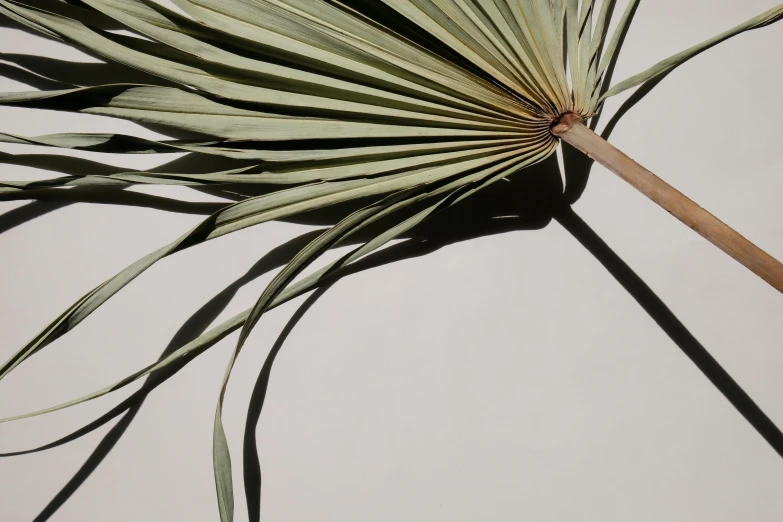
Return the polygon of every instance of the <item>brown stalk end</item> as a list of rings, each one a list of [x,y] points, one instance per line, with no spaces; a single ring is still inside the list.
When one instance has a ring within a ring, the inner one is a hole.
[[[568,112],[563,114],[551,124],[550,131],[554,136],[559,136],[570,129],[574,124],[582,121],[582,118],[577,114],[572,112]]]

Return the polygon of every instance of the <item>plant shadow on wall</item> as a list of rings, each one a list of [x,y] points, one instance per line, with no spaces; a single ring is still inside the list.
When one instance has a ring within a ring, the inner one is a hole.
[[[250,522],[260,521],[262,472],[256,442],[256,432],[275,360],[290,332],[324,292],[340,278],[387,264],[422,256],[452,244],[494,234],[534,231],[549,226],[562,226],[604,266],[672,340],[734,406],[779,455],[783,456],[783,435],[780,431],[649,287],[571,208],[586,187],[592,160],[564,144],[564,177],[553,154],[544,162],[514,174],[446,210],[401,236],[402,241],[369,255],[320,285],[299,307],[273,345],[255,383],[246,418],[243,451],[244,484]],[[46,521],[71,497],[116,445],[142,407],[146,396],[209,346],[190,353],[178,362],[149,375],[140,389],[93,422],[56,441],[37,448],[0,455],[12,457],[61,446],[119,418],[75,474],[34,519],[38,522]],[[0,215],[0,233],[74,203],[115,204],[208,216],[226,205],[221,203],[193,203],[125,190],[121,187],[74,187],[67,190],[44,190],[4,199],[36,200]],[[107,63],[76,64],[43,57],[3,53],[0,74],[39,89],[58,89],[123,82],[162,85],[173,85],[164,80],[120,65]],[[299,251],[324,230],[314,230],[301,235],[270,251],[244,274],[197,310],[179,329],[161,355],[161,360],[202,335],[227,306],[242,286],[287,264]],[[123,170],[87,160],[52,154],[2,155],[0,162],[42,168],[68,175],[119,173]],[[244,166],[240,161],[193,153],[153,170],[182,173],[212,172]],[[319,226],[331,226],[367,202],[362,200],[296,216],[288,221]],[[263,193],[273,188],[218,185],[195,189],[234,201]],[[621,117],[667,75],[663,74],[641,86],[614,114],[601,135],[607,139]],[[350,237],[348,244],[362,244],[375,236],[386,224],[380,223]],[[186,138],[190,135],[145,125],[171,137]],[[1,25],[29,30],[0,17]],[[421,37],[411,32],[412,40]]]
[[[690,332],[646,283],[570,207],[579,199],[588,179],[591,162],[565,148],[565,187],[555,155],[538,165],[519,172],[447,210],[409,232],[402,241],[373,254],[351,266],[341,277],[387,264],[422,256],[454,243],[489,235],[538,230],[556,223],[563,227],[599,261],[662,329],[687,358],[691,360],[772,447],[783,457],[783,434]],[[0,455],[8,458],[56,447],[85,435],[119,417],[118,421],[102,439],[81,467],[35,518],[35,522],[47,521],[86,480],[121,438],[142,406],[147,395],[194,358],[195,353],[175,365],[151,374],[140,389],[93,422],[56,441],[34,449]],[[243,451],[244,486],[250,522],[260,521],[262,475],[256,440],[256,429],[261,415],[274,361],[289,334],[307,311],[338,278],[316,289],[299,307],[286,325],[271,349],[255,383],[246,418]],[[0,232],[75,202],[141,206],[165,211],[204,214],[214,211],[222,203],[190,203],[121,190],[86,190],[74,195],[70,190],[48,195],[49,201],[35,201],[0,215]],[[204,333],[243,285],[286,264],[299,250],[322,231],[313,229],[270,251],[241,276],[197,310],[177,331],[162,354],[161,359]],[[85,161],[56,155],[6,156],[2,161],[43,167],[82,168]],[[345,208],[328,210],[297,217],[296,221],[313,225],[332,225],[345,214]],[[204,168],[204,158],[196,153],[177,160],[180,168]],[[374,233],[369,231],[352,239],[351,243],[363,242]],[[212,193],[231,198],[232,192],[216,191]]]

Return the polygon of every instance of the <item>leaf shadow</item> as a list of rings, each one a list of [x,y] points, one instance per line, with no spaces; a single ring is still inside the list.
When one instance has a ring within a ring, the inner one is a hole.
[[[130,206],[148,209],[161,210],[185,214],[208,215],[224,207],[227,203],[213,202],[192,202],[126,190],[122,187],[75,187],[68,190],[59,190],[41,194],[37,199],[8,211],[0,215],[0,234],[47,214],[74,204],[93,203],[100,204]]]
[[[55,80],[41,76],[23,68],[10,64],[0,63],[0,77],[5,78],[19,82],[39,90],[52,90],[67,89],[75,87],[74,85]],[[0,53],[0,60],[4,54]]]
[[[554,221],[565,228],[587,251],[591,253],[655,321],[681,351],[688,357],[771,446],[783,457],[783,434],[655,293],[572,209],[568,189],[568,183],[580,183],[586,174],[575,170],[573,164],[566,170],[565,188],[556,159],[552,157],[537,167],[527,169],[493,185],[460,204],[441,213],[411,231],[401,241],[372,254],[350,266],[344,273],[321,286],[302,303],[281,333],[269,353],[256,381],[248,406],[243,442],[243,469],[249,522],[259,522],[261,513],[262,472],[255,433],[261,415],[274,361],[291,331],[324,292],[343,277],[388,264],[425,255],[455,243],[489,235],[542,229]],[[194,358],[196,354],[167,369],[151,374],[140,389],[96,420],[68,435],[46,445],[30,450],[1,454],[7,457],[40,451],[62,445],[92,431],[118,417],[123,416],[102,439],[82,466],[36,517],[35,522],[47,521],[80,487],[121,438],[140,409],[147,395]],[[161,358],[202,334],[226,307],[240,288],[260,276],[284,265],[322,230],[311,230],[271,250],[245,273],[206,303],[187,320],[171,340]],[[327,211],[310,218],[311,224],[331,224],[345,214],[344,208],[331,215]],[[368,240],[373,230],[352,239],[352,244]],[[65,202],[40,202],[42,212],[48,204],[69,204]],[[589,163],[583,163],[582,168],[589,168]]]
[[[550,161],[535,169],[529,169],[502,182],[426,222],[406,236],[405,240],[373,254],[353,265],[341,277],[395,262],[422,256],[457,242],[499,233],[540,229],[556,221],[590,252],[656,322],[678,348],[690,359],[773,448],[783,457],[783,434],[654,292],[570,207],[582,196],[593,161],[565,146],[563,152],[565,167],[565,187],[556,164]],[[31,450],[0,454],[4,457],[17,456],[59,446],[89,433],[118,417],[123,416],[101,440],[85,462],[35,518],[36,522],[48,520],[82,485],[118,442],[138,413],[147,395],[182,368],[191,358],[149,376],[140,389],[93,422],[56,441]],[[0,57],[11,64],[0,64],[0,73],[37,88],[61,88],[72,85],[96,85],[104,83],[142,83],[170,85],[166,80],[120,65],[104,63],[77,63],[43,57],[4,53]],[[0,215],[0,233],[74,203],[117,204],[196,214],[210,214],[225,204],[219,203],[192,203],[119,189],[92,190],[81,187],[38,196],[37,200]],[[261,510],[261,469],[255,435],[274,361],[293,328],[334,281],[330,281],[308,297],[295,313],[274,344],[259,374],[248,406],[243,451],[246,499],[251,522],[258,522]],[[173,337],[161,356],[165,356],[203,333],[226,307],[239,288],[263,274],[280,267],[317,234],[318,230],[308,232],[270,251],[243,275],[207,302],[187,320]],[[56,155],[45,159],[28,156],[29,166],[49,165],[53,170],[82,169],[99,166]],[[333,224],[350,208],[343,206],[307,214],[291,221],[319,225]],[[602,135],[606,139],[622,116],[666,76],[639,88],[621,107],[607,125]],[[440,44],[403,21],[389,18],[403,35],[426,47]],[[190,154],[169,166],[186,169],[203,164],[205,156]],[[208,194],[237,199],[229,186],[202,190]],[[10,27],[41,36],[28,28],[0,15],[0,26]],[[383,9],[382,5],[350,0],[349,4],[360,10]],[[189,137],[175,131],[153,128],[164,135]],[[447,49],[438,48],[439,52],[447,54]],[[367,238],[359,235],[354,242]],[[383,17],[392,17],[390,10]]]
[[[0,234],[54,211],[75,204],[99,204],[129,206],[196,215],[210,215],[233,201],[241,199],[230,185],[214,186],[196,190],[212,196],[228,199],[227,203],[188,201],[127,190],[131,187],[73,187],[66,189],[45,189],[16,194],[0,194],[0,201],[29,201],[23,205],[0,214]],[[104,175],[126,172],[131,170],[91,160],[59,154],[12,154],[0,151],[0,164],[15,165],[57,172],[67,176],[80,176],[86,173]],[[247,166],[252,162],[193,153],[189,153],[150,170],[154,172],[199,173],[226,170]],[[268,186],[265,190],[269,191],[274,187]]]
[[[497,233],[543,228],[552,220],[556,221],[590,253],[636,301],[682,352],[724,396],[745,419],[779,455],[783,458],[783,433],[677,317],[663,301],[628,264],[624,262],[572,208],[566,191],[559,198],[542,200],[531,220],[524,220],[519,216],[507,216],[503,210],[488,215],[473,214],[477,207],[469,207],[467,214],[448,216],[405,241],[356,263],[342,277],[392,262],[427,254],[456,242]],[[329,286],[325,286],[314,293],[300,307],[285,326],[266,359],[254,386],[248,409],[244,435],[243,456],[244,487],[249,518],[249,522],[260,522],[262,501],[262,473],[256,437],[256,432],[268,388],[274,361],[291,331]],[[461,223],[466,221],[475,225],[470,228],[453,228],[454,218]],[[586,173],[580,172],[576,181],[580,183]]]
[[[9,78],[36,88],[69,89],[69,88],[97,86],[107,84],[138,84],[175,86],[174,83],[119,63],[109,62],[90,62],[78,62],[42,56],[17,53],[0,53],[0,59],[13,65],[6,64],[2,69],[3,75],[9,74]]]

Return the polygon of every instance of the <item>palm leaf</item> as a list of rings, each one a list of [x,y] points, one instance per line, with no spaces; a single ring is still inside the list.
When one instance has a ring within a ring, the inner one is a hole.
[[[108,116],[195,134],[197,139],[149,140],[121,134],[57,134],[29,137],[0,133],[0,142],[123,154],[186,152],[250,161],[246,166],[209,172],[83,172],[40,181],[0,181],[1,199],[34,198],[75,187],[123,187],[140,184],[185,185],[201,190],[234,185],[284,187],[225,206],[180,237],[135,262],[82,297],[0,366],[0,378],[73,328],[157,261],[192,246],[255,225],[353,201],[368,203],[313,240],[278,273],[251,308],[216,327],[168,356],[95,393],[15,419],[50,412],[103,396],[179,360],[190,360],[235,330],[242,329],[221,385],[214,425],[214,463],[221,521],[234,519],[230,457],[221,415],[224,395],[234,362],[260,317],[270,309],[323,283],[358,259],[495,181],[543,160],[552,154],[561,138],[608,165],[620,158],[603,146],[580,122],[593,118],[592,129],[605,100],[635,86],[642,97],[676,67],[733,36],[783,19],[783,4],[671,57],[617,84],[610,85],[614,67],[639,2],[630,1],[611,36],[609,32],[615,0],[534,0],[527,2],[504,0],[174,0],[187,17],[148,0],[84,0],[80,2],[0,0],[0,13],[40,34],[74,45],[102,59],[133,68],[161,80],[161,85],[123,83],[34,92],[0,93],[0,104]],[[329,249],[382,218],[398,221],[340,259],[293,284],[294,278]],[[710,239],[750,267],[764,253],[752,244],[735,256],[732,242]],[[773,284],[782,280],[783,267],[773,259],[757,273]],[[635,185],[647,171],[630,164],[613,169]],[[110,31],[119,26],[126,34]]]

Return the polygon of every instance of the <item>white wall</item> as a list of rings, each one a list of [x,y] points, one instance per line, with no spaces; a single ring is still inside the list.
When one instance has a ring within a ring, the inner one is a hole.
[[[286,339],[275,362],[257,434],[263,474],[262,520],[581,521],[780,521],[783,517],[783,461],[715,388],[609,271],[557,222],[542,229],[513,231],[455,243],[429,254],[375,268],[340,281],[313,304]],[[783,259],[781,87],[783,83],[783,23],[736,37],[679,68],[623,119],[611,142],[777,257]],[[783,297],[604,169],[595,166],[587,191],[574,210],[647,284],[778,425],[783,427]],[[19,414],[93,391],[155,360],[184,322],[212,297],[243,274],[271,248],[314,227],[273,222],[190,249],[156,265],[71,333],[0,381],[0,417]],[[233,336],[203,355],[150,396],[112,451],[49,520],[55,521],[218,520],[211,466],[211,418]],[[77,298],[137,258],[165,244],[200,221],[201,216],[128,206],[73,204],[0,233],[0,358],[6,358]],[[614,77],[619,80],[772,6],[773,0],[643,1]],[[0,459],[0,522],[32,521],[81,467],[113,426],[113,422],[76,441],[38,454]],[[226,399],[226,426],[234,461],[238,521],[247,519],[241,486],[242,439],[249,396],[271,346],[303,298],[271,312],[260,323],[239,360]],[[28,448],[62,437],[112,408],[130,389],[80,407],[0,427],[0,453]],[[116,119],[0,107],[0,131],[31,135],[65,131],[113,131],[155,137],[153,132]],[[0,51],[90,62],[79,52],[12,29],[0,28]],[[136,169],[173,160],[174,155],[124,157],[75,152],[67,154]],[[267,274],[242,287],[217,321],[249,307],[272,276]],[[46,177],[45,170],[3,164],[0,179]],[[0,224],[20,217],[27,202],[0,202]],[[184,189],[143,191],[201,201],[205,198]],[[43,148],[3,145],[0,150],[17,154],[48,153]],[[25,90],[25,84],[0,78],[0,90]],[[649,295],[637,294],[649,307],[661,311]]]

